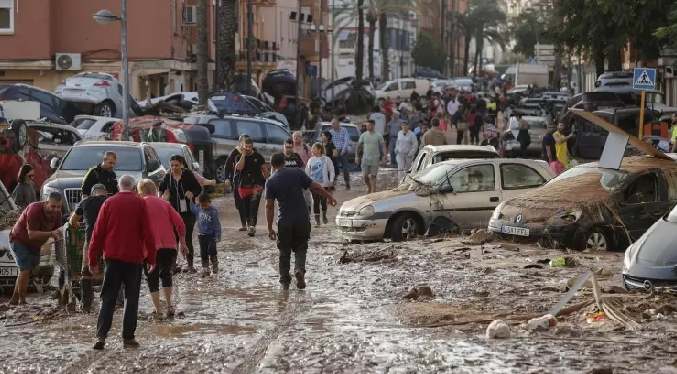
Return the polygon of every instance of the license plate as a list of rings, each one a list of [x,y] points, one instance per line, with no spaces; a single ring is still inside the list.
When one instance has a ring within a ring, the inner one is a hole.
[[[0,276],[7,277],[17,277],[19,274],[19,269],[16,267],[0,267]]]
[[[501,231],[501,233],[506,234],[521,236],[529,236],[529,229],[527,228],[518,227],[510,226],[502,226]]]
[[[338,222],[338,226],[343,226],[352,227],[352,219],[339,219]]]

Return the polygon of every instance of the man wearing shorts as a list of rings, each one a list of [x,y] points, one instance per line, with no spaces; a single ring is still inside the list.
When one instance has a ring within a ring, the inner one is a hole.
[[[375,120],[369,119],[367,125],[367,131],[360,136],[358,143],[358,149],[362,148],[361,164],[360,157],[356,157],[356,163],[361,165],[362,172],[364,177],[365,184],[367,185],[367,194],[376,192],[377,179],[377,175],[380,164],[385,162],[385,158],[388,153],[383,136],[375,131]]]

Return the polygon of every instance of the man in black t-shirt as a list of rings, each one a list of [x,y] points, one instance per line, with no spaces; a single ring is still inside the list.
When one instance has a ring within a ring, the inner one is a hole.
[[[107,198],[107,188],[102,184],[95,184],[91,189],[91,194],[79,203],[76,209],[72,214],[69,221],[71,226],[75,228],[79,228],[81,219],[85,226],[85,241],[83,247],[83,258],[81,275],[83,276],[82,281],[83,294],[82,303],[83,310],[90,310],[93,296],[91,273],[88,264],[88,248],[97,218],[103,204]]]
[[[244,139],[244,147],[243,154],[237,156],[236,161],[235,169],[240,171],[240,184],[238,187],[238,191],[243,202],[247,226],[248,235],[251,237],[255,236],[257,222],[258,210],[262,191],[268,177],[268,170],[263,157],[254,148],[251,138]]]
[[[289,167],[298,168],[304,169],[305,167],[304,163],[298,153],[294,152],[294,145],[293,140],[290,138],[285,140],[284,145],[284,153],[285,167]]]
[[[285,155],[276,153],[271,159],[270,164],[275,172],[268,181],[266,185],[266,215],[268,227],[268,235],[271,240],[277,240],[277,245],[279,252],[279,263],[280,283],[287,290],[291,282],[290,269],[291,252],[295,253],[295,274],[298,289],[305,289],[305,263],[311,229],[310,216],[306,209],[297,209],[305,204],[303,190],[308,189],[326,199],[332,206],[336,206],[336,201],[332,195],[319,184],[311,179],[302,169],[285,167]],[[273,230],[273,224],[275,201],[278,200],[278,231]]]
[[[542,150],[541,159],[545,161],[549,164],[552,162],[557,161],[556,152],[556,143],[553,135],[556,130],[556,127],[554,123],[550,123],[548,126],[548,132],[543,136],[542,143]]]

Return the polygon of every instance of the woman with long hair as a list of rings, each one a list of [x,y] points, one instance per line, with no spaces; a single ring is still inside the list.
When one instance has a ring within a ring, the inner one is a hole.
[[[37,201],[36,187],[33,181],[35,177],[35,171],[29,164],[24,164],[20,169],[18,176],[18,183],[11,195],[16,205],[23,209],[33,202]]]

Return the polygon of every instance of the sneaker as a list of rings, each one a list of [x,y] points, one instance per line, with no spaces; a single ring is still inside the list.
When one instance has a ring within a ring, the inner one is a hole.
[[[166,314],[167,318],[170,318],[175,316],[175,311],[173,307],[168,307],[167,310]]]
[[[172,268],[172,273],[175,274],[173,275],[178,274],[182,272],[182,270],[181,266],[174,265]]]
[[[248,232],[248,236],[252,237],[254,236],[256,232],[256,228],[253,226],[249,226],[247,230]]]
[[[290,284],[288,283],[281,283],[281,286],[282,290],[289,290],[290,286]]]
[[[97,338],[97,339],[93,347],[94,350],[103,350],[105,346],[105,339],[103,338]]]
[[[306,285],[304,273],[301,271],[297,271],[295,274],[295,275],[297,282],[297,288],[301,289],[305,289]]]
[[[123,347],[126,348],[139,348],[140,345],[137,340],[133,338],[131,339],[124,339],[123,342]]]
[[[194,266],[190,265],[183,270],[183,272],[188,273],[193,273],[193,274],[197,273],[197,271]]]
[[[201,274],[203,278],[204,277],[207,277],[211,275],[208,267],[204,267]]]
[[[328,219],[326,215],[326,214],[325,212],[322,216],[322,220],[324,224],[328,224]]]

